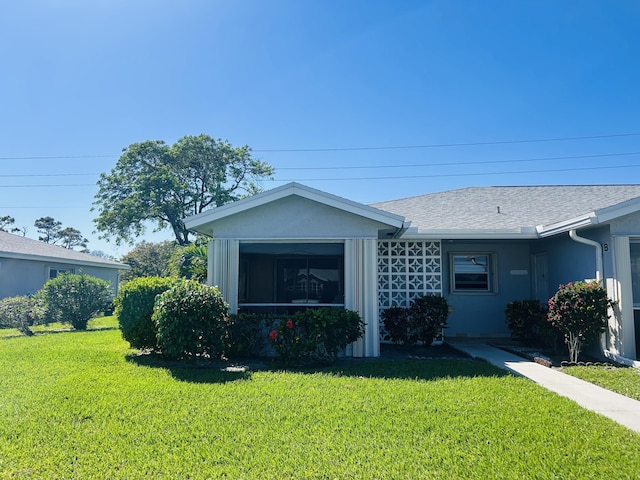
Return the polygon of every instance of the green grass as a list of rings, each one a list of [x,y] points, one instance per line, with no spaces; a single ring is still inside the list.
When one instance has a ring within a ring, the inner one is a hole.
[[[566,367],[562,370],[568,374],[600,386],[607,389],[640,401],[640,370],[636,368],[626,367],[602,366],[573,366],[571,367]]]
[[[215,368],[197,368],[135,356],[116,328],[0,339],[0,478],[131,479],[277,478],[402,479],[431,478],[636,478],[640,467],[640,436],[522,378],[512,377],[486,363],[460,360],[345,361],[330,369],[295,371],[224,372]]]
[[[92,319],[88,323],[88,330],[104,329],[111,328],[118,328],[118,322],[116,316],[103,316]],[[54,323],[43,325],[37,325],[30,328],[36,334],[49,333],[73,330],[71,326],[67,324]],[[24,335],[17,329],[9,328],[7,329],[0,329],[0,339],[11,337],[19,337]]]

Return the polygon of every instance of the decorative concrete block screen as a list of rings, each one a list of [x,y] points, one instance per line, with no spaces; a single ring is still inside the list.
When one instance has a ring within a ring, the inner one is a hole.
[[[379,307],[380,311],[393,306],[408,306],[413,299],[420,296],[430,294],[442,295],[442,271],[441,246],[439,241],[422,241],[382,240],[378,243],[378,285]],[[381,321],[380,326],[381,341],[386,341],[386,332]]]

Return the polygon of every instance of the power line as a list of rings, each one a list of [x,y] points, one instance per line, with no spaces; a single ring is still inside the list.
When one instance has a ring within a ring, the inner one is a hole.
[[[635,164],[631,165],[619,165],[592,167],[569,168],[559,169],[534,170],[514,171],[490,172],[457,173],[447,174],[414,175],[398,176],[371,177],[317,178],[276,179],[270,181],[286,182],[319,181],[351,181],[374,180],[388,180],[403,179],[426,178],[456,177],[473,176],[509,175],[539,173],[546,173],[597,170],[607,169],[640,167],[640,164]]]
[[[630,165],[614,165],[590,167],[583,167],[554,169],[487,172],[454,173],[446,174],[410,175],[402,176],[354,177],[303,178],[281,179],[265,179],[262,181],[283,182],[322,181],[351,181],[374,180],[387,180],[400,179],[423,178],[459,177],[470,176],[514,175],[522,174],[541,173],[568,172],[587,171],[611,169],[632,168],[640,167],[640,164],[632,164]],[[53,188],[58,187],[80,187],[95,186],[95,184],[25,184],[21,185],[0,185],[0,188],[38,188],[49,187]]]
[[[11,185],[0,185],[0,188],[41,188],[46,187],[46,188],[69,187],[86,187],[91,186],[95,188],[96,184],[92,183],[90,184],[33,184]]]
[[[54,174],[0,174],[0,177],[4,178],[27,177],[56,177],[79,176],[99,176],[99,173],[56,173]]]
[[[107,158],[116,157],[120,154],[110,154],[108,155],[79,155],[71,156],[67,155],[61,156],[33,156],[11,157],[0,157],[0,160],[39,160],[62,159],[76,159],[99,158]]]
[[[502,145],[507,144],[535,143],[578,140],[596,139],[622,137],[640,136],[640,133],[627,133],[625,134],[597,135],[572,137],[563,137],[539,139],[498,141],[482,142],[448,143],[442,144],[404,145],[391,146],[369,147],[371,146],[358,147],[320,148],[294,149],[251,149],[255,152],[316,152],[339,151],[352,151],[385,150],[417,149],[471,146]]]
[[[468,165],[491,164],[519,163],[524,162],[562,160],[595,158],[621,156],[625,156],[640,155],[640,152],[626,152],[622,153],[615,153],[568,156],[531,158],[527,159],[497,160],[475,161],[445,162],[441,163],[404,164],[386,165],[358,166],[344,166],[322,167],[277,167],[276,170],[336,170],[359,169],[397,168],[431,167],[438,166],[457,166]]]
[[[339,170],[362,169],[410,168],[419,168],[426,167],[476,165],[517,163],[581,159],[611,157],[629,156],[640,155],[640,152],[618,152],[612,153],[549,157],[544,157],[521,159],[499,160],[463,161],[432,163],[406,164],[355,166],[351,165],[335,166],[288,167],[275,167],[276,171],[285,170]],[[57,173],[53,174],[0,174],[0,178],[39,177],[55,177],[78,176],[99,176],[99,173]]]
[[[508,144],[536,143],[551,142],[613,138],[632,137],[640,136],[640,133],[623,133],[621,134],[598,135],[567,137],[559,137],[536,139],[527,139],[496,141],[431,144],[402,145],[386,146],[331,147],[313,148],[300,148],[252,149],[252,151],[261,153],[308,152],[354,151],[381,150],[421,149],[432,148],[443,148],[469,146],[503,145]],[[0,157],[0,160],[36,160],[69,159],[106,158],[117,157],[121,154],[108,154],[104,155],[80,155],[38,156]]]

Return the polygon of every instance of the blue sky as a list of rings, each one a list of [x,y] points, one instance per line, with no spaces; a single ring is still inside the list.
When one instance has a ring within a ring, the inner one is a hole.
[[[91,210],[98,174],[111,170],[124,146],[153,138],[171,143],[185,135],[207,134],[253,148],[255,156],[276,167],[275,181],[264,182],[265,190],[293,180],[357,201],[367,203],[468,186],[498,185],[640,183],[640,3],[633,1],[508,1],[248,0],[244,1],[80,0],[25,0],[0,4],[0,215],[10,215],[36,239],[35,218],[51,216],[79,230],[90,239],[89,248],[120,256],[132,248],[98,241]],[[143,238],[152,241],[171,237],[168,232]],[[504,141],[574,139],[509,143]]]

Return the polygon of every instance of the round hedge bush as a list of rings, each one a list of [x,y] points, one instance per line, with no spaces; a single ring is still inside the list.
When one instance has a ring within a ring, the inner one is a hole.
[[[53,321],[71,324],[75,330],[86,330],[88,321],[109,308],[112,302],[113,293],[109,282],[83,273],[75,274],[63,273],[45,283],[41,291],[42,297],[47,313],[48,318]]]
[[[140,277],[131,280],[121,287],[115,301],[115,314],[118,319],[123,338],[134,348],[143,349],[155,349],[157,344],[157,331],[156,326],[152,319],[153,309],[156,296],[166,291],[176,284],[177,279],[172,277],[159,277]]]
[[[208,286],[193,280],[181,280],[179,283],[157,297],[152,318],[157,327],[157,344],[164,357],[175,359],[185,358],[190,359],[197,357],[219,358],[223,353],[229,334],[231,323],[228,312],[228,306],[224,301],[222,295],[217,287]]]

